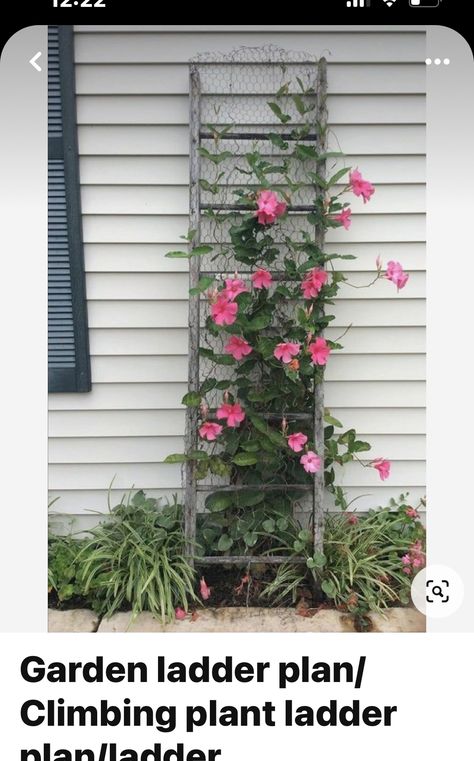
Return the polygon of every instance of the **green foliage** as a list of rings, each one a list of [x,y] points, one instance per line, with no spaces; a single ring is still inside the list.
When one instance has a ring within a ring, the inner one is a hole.
[[[78,555],[83,552],[85,542],[77,539],[70,535],[62,536],[51,534],[48,543],[48,592],[56,592],[60,604],[76,597],[85,597],[86,595],[83,585],[78,578],[80,566]]]
[[[408,603],[412,576],[404,573],[402,559],[418,541],[424,547],[425,531],[419,520],[407,515],[408,504],[405,495],[401,495],[398,501],[392,500],[389,507],[372,510],[352,523],[348,519],[349,513],[327,514],[325,519],[324,536],[324,552],[313,552],[310,534],[300,530],[293,524],[296,538],[292,547],[294,554],[305,558],[306,566],[296,565],[292,563],[284,564],[278,569],[275,579],[264,590],[263,596],[276,604],[290,598],[296,599],[296,591],[302,584],[314,582],[319,585],[326,597],[339,607],[357,615],[363,615],[371,611],[381,611],[391,605]]]
[[[189,602],[197,599],[194,591],[195,575],[184,555],[181,507],[176,501],[162,508],[157,500],[147,497],[140,491],[112,509],[108,520],[92,530],[77,556],[78,578],[84,593],[91,599],[97,612],[108,617],[123,607],[131,607],[134,615],[147,610],[163,621],[172,620],[177,605],[187,611]]]

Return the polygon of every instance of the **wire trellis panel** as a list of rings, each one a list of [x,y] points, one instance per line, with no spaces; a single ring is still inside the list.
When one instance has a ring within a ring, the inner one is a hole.
[[[257,152],[275,167],[268,175],[274,192],[283,191],[287,184],[282,167],[286,150],[292,151],[296,145],[315,147],[314,157],[325,153],[326,147],[327,115],[326,104],[327,80],[326,61],[301,53],[287,52],[270,46],[262,48],[242,48],[229,54],[201,55],[190,64],[190,227],[194,232],[189,251],[204,245],[213,246],[212,254],[191,256],[189,271],[190,298],[189,303],[189,391],[199,391],[205,381],[212,378],[224,382],[231,379],[233,368],[211,362],[202,348],[223,355],[223,341],[230,337],[209,329],[209,305],[204,295],[196,292],[201,278],[209,276],[220,282],[235,275],[248,281],[254,268],[236,259],[231,241],[233,225],[244,215],[255,215],[255,205],[244,200],[259,190],[258,180],[249,173],[248,156]],[[310,476],[302,470],[297,482],[278,473],[271,473],[267,482],[256,484],[208,473],[200,479],[198,461],[189,459],[184,466],[186,555],[198,564],[266,563],[303,562],[301,558],[275,554],[255,555],[247,554],[195,557],[197,517],[203,508],[202,497],[216,491],[242,493],[252,488],[267,493],[273,501],[279,494],[299,505],[310,497],[314,551],[323,549],[323,530],[324,468]],[[305,163],[305,173],[292,175],[294,185],[286,217],[271,229],[275,254],[270,273],[275,285],[284,286],[292,281],[283,265],[290,241],[299,242],[305,233],[322,250],[324,243],[324,229],[307,218],[324,195],[321,185],[304,183],[308,168]],[[279,427],[284,419],[307,427],[318,453],[324,458],[324,400],[322,379],[307,379],[305,389],[311,391],[312,409],[282,408],[277,397],[258,407],[258,414],[271,425]],[[198,435],[200,413],[197,407],[189,406],[186,413],[186,453],[197,449],[201,442]],[[290,124],[280,120],[269,105],[283,86],[285,111],[291,116]],[[212,413],[223,400],[215,389],[205,395]],[[323,180],[326,172],[325,159],[314,158],[314,173]],[[275,312],[275,319],[283,324],[288,317],[284,310],[296,306],[283,304]],[[294,95],[304,90],[308,110],[302,114]],[[259,337],[272,334],[278,326],[273,324],[258,332]],[[218,144],[220,152],[218,162],[209,159]],[[259,383],[250,372],[249,383]],[[290,255],[298,257],[296,244]]]

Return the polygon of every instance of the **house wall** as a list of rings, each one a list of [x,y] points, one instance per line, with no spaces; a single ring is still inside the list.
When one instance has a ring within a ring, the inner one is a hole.
[[[424,494],[425,472],[425,31],[420,27],[377,28],[371,27],[213,27],[212,33],[202,26],[76,26],[75,41],[80,168],[93,388],[88,394],[54,394],[50,396],[50,496],[61,496],[56,508],[77,518],[82,528],[97,520],[91,510],[106,510],[108,485],[113,481],[112,502],[133,485],[155,495],[175,493],[180,487],[180,467],[162,463],[167,454],[183,448],[184,411],[179,402],[186,390],[187,362],[187,262],[163,256],[187,230],[188,182],[188,59],[198,52],[272,43],[281,47],[327,56],[329,63],[329,115],[335,142],[378,188],[370,204],[353,203],[354,221],[350,231],[329,231],[331,249],[359,255],[343,265],[355,284],[370,282],[377,257],[400,260],[410,272],[410,283],[398,295],[393,285],[381,281],[368,290],[343,287],[337,300],[336,319],[328,335],[337,336],[352,322],[343,351],[329,362],[325,394],[333,414],[373,444],[373,456],[385,456],[393,461],[392,478],[382,484],[373,470],[349,464],[342,482],[352,497],[364,495],[357,503],[360,509],[386,503],[389,498],[409,489],[414,499]]]

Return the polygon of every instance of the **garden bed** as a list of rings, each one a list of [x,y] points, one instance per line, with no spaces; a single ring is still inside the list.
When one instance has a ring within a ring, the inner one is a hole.
[[[356,631],[354,617],[330,608],[323,608],[309,611],[308,615],[302,616],[296,609],[286,608],[257,608],[230,607],[226,608],[205,608],[195,616],[190,616],[185,620],[163,624],[148,613],[141,613],[133,620],[130,612],[117,613],[109,619],[100,619],[96,614],[87,610],[49,611],[49,632],[147,633],[239,633],[248,632],[277,633],[335,633]],[[415,609],[395,607],[388,610],[385,615],[370,613],[367,617],[368,625],[365,632],[395,632],[416,633],[425,631],[425,617]]]

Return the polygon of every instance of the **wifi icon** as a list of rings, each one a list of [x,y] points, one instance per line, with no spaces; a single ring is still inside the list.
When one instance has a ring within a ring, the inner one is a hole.
[[[397,1],[395,0],[383,0],[384,3],[389,7],[390,7]]]

